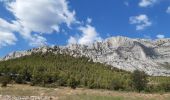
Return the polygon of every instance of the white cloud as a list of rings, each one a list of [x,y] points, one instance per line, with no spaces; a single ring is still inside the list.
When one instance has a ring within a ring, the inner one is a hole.
[[[95,41],[101,41],[102,40],[100,36],[99,38],[99,32],[98,34],[96,30],[93,26],[89,25],[86,25],[86,27],[80,27],[79,30],[83,33],[81,37],[78,41],[79,44],[89,44],[94,42]]]
[[[169,15],[170,13],[170,6],[169,6],[166,11]]]
[[[158,39],[162,39],[166,37],[165,36],[161,34],[159,34],[156,36]]]
[[[0,31],[0,48],[6,46],[10,45],[14,45],[17,40],[17,39],[13,33],[8,32],[4,32]]]
[[[134,16],[130,17],[129,22],[130,20],[130,24],[135,24],[136,26],[136,30],[142,30],[146,28],[147,27],[151,26],[152,24],[152,23],[149,19],[147,15],[142,14],[138,16]]]
[[[29,30],[34,32],[47,33],[51,33],[54,31],[59,31],[59,25],[63,23],[66,23],[68,26],[75,21],[74,14],[75,16],[75,12],[70,12],[68,9],[67,2],[64,0],[34,0],[34,2],[33,2],[30,0],[15,0],[17,1],[10,2],[7,7],[15,16],[18,20],[17,21],[21,23],[21,25]]]
[[[89,25],[92,21],[92,19],[91,18],[87,18],[87,22]]]
[[[139,2],[139,6],[142,7],[146,7],[154,5],[158,0],[142,0]]]
[[[18,32],[22,35],[24,39],[27,39],[30,43],[32,45],[36,45],[40,44],[41,45],[46,43],[46,40],[43,36],[42,38],[42,34],[50,34],[54,32],[55,31],[59,32],[60,30],[60,25],[62,24],[66,24],[69,28],[70,26],[70,25],[77,22],[75,16],[75,11],[70,11],[68,6],[68,2],[65,0],[33,0],[35,1],[29,0],[0,0],[4,2],[5,2],[6,6],[7,9],[14,15],[16,19],[11,27],[17,28]],[[32,33],[36,33],[37,34],[32,34]]]
[[[35,34],[36,35],[33,35],[30,41],[31,41],[29,44],[29,45],[34,46],[42,46],[48,43],[45,41],[47,41],[46,38],[43,37],[39,35]]]
[[[68,41],[68,44],[77,44],[77,39],[75,37],[71,36]]]
[[[13,23],[10,23],[5,20],[1,18],[0,19],[0,31],[8,31],[8,32],[20,30],[19,29],[17,25],[14,25],[17,23],[14,21],[11,22]]]
[[[3,46],[14,45],[17,40],[17,39],[13,32],[17,30],[17,27],[14,25],[12,25],[16,22],[10,23],[0,18],[0,48],[5,47]]]
[[[68,44],[76,44],[76,43],[80,44],[87,45],[96,41],[102,41],[102,38],[98,35],[100,34],[96,31],[95,27],[92,26],[88,24],[85,26],[83,26],[79,27],[79,29],[82,34],[82,35],[74,37],[71,36],[68,41]]]

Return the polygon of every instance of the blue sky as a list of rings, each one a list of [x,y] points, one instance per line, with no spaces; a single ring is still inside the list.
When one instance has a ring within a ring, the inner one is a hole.
[[[151,39],[164,38],[170,38],[170,0],[34,0],[34,3],[30,0],[0,0],[0,57],[4,56],[12,51],[25,50],[35,47],[46,45],[65,45],[73,43],[85,44],[92,43],[95,41],[101,41],[106,38],[113,36],[124,36],[132,38],[147,38]]]

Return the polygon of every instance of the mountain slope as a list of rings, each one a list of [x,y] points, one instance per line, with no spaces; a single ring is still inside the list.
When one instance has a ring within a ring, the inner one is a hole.
[[[28,83],[28,82],[34,85],[40,85],[47,86],[49,85],[53,87],[58,86],[71,86],[73,85],[82,87],[95,88],[114,89],[112,88],[124,89],[129,87],[130,81],[130,73],[120,70],[116,68],[112,69],[112,67],[99,63],[95,63],[91,61],[87,58],[85,57],[81,57],[77,58],[67,55],[63,54],[43,53],[38,53],[34,54],[31,54],[31,55],[5,61],[0,62],[0,76],[3,75],[10,75],[15,82],[20,83]],[[112,82],[116,83],[115,87],[112,86]]]
[[[43,52],[52,52],[55,54],[68,54],[74,57],[79,57],[83,56],[87,57],[91,59],[95,62],[98,62],[110,65],[114,67],[128,71],[133,71],[136,69],[145,71],[147,74],[155,76],[170,76],[170,39],[163,39],[152,41],[153,40],[137,39],[133,39],[125,37],[112,37],[100,42],[96,42],[92,44],[87,45],[71,44],[73,45],[64,46],[44,47],[42,47],[26,51],[16,52],[10,54],[3,58],[3,60],[6,60],[16,58],[27,55],[31,55],[32,53]]]

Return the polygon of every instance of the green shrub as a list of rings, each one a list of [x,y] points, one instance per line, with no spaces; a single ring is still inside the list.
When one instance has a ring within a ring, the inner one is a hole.
[[[132,77],[132,85],[136,91],[137,90],[139,92],[143,90],[147,87],[148,80],[147,79],[147,74],[145,74],[145,72],[137,70],[135,70],[132,74],[131,79]]]
[[[76,89],[76,88],[78,85],[78,83],[74,77],[71,77],[68,81],[68,87],[69,85],[72,89]]]
[[[16,77],[15,80],[16,83],[21,84],[23,83],[23,77],[20,75]]]
[[[1,87],[6,87],[7,85],[11,80],[12,79],[8,76],[7,75],[3,76],[0,76]]]
[[[113,80],[111,84],[111,89],[114,90],[124,90],[123,83],[118,80]]]
[[[163,90],[166,92],[170,92],[170,83],[164,83],[166,82],[162,83],[161,82],[160,86],[162,89]]]

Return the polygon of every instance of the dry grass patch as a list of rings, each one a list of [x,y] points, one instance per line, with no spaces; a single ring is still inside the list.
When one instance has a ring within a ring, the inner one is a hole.
[[[162,94],[148,94],[142,93],[128,92],[116,91],[98,90],[85,89],[79,88],[74,90],[70,88],[64,87],[55,88],[51,88],[35,87],[27,85],[10,85],[6,88],[0,88],[0,95],[20,96],[48,96],[54,98],[51,100],[169,100],[170,96],[170,93]]]

